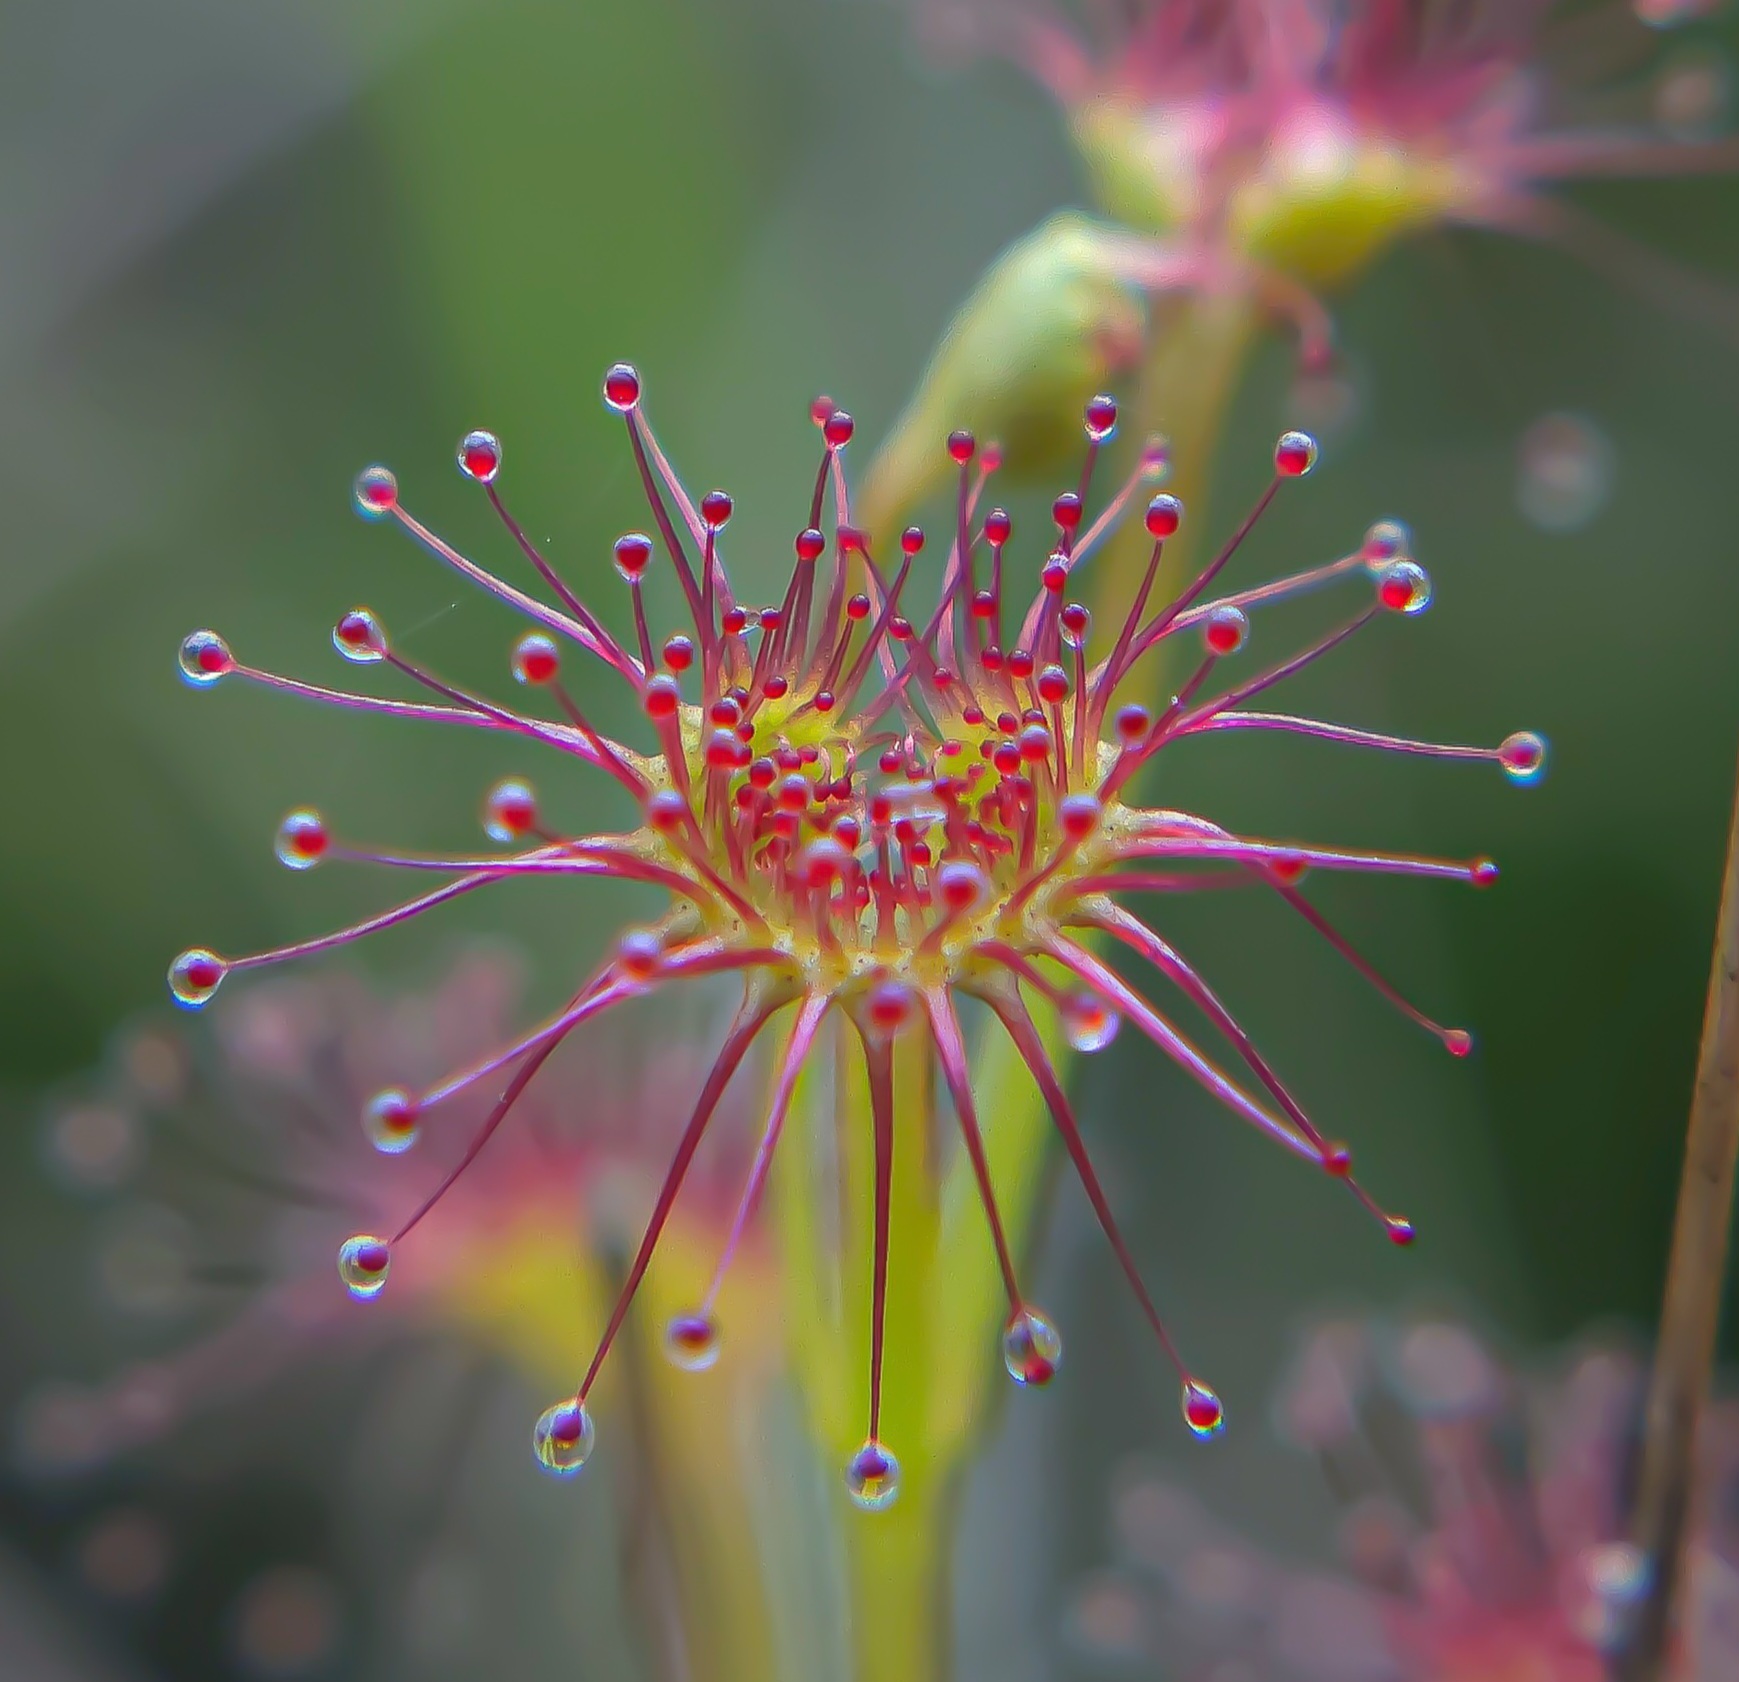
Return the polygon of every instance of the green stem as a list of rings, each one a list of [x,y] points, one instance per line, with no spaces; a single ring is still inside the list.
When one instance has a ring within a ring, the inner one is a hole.
[[[926,1032],[916,1026],[900,1036],[895,1079],[895,1146],[883,1411],[884,1441],[903,1466],[901,1493],[884,1512],[858,1514],[839,1496],[851,1606],[853,1682],[938,1682],[948,1671],[949,1559],[963,1465],[988,1431],[994,1402],[1006,1390],[997,1353],[1008,1305],[970,1166],[959,1152],[938,1187],[933,1054]],[[834,1478],[864,1435],[869,1320],[871,1131],[863,1056],[842,1020],[829,1058],[815,1058],[798,1083],[789,1139],[773,1168],[795,1364],[803,1382],[815,1438]],[[1258,321],[1242,300],[1205,298],[1164,304],[1131,414],[1133,436],[1162,430],[1172,441],[1177,486],[1187,500],[1200,501],[1213,448]],[[993,1182],[1012,1246],[1029,1252],[1046,1201],[1051,1123],[1028,1070],[999,1028],[975,1049],[973,1077]],[[1133,520],[1093,565],[1093,600],[1103,623],[1116,624],[1148,557],[1142,522]],[[1040,1030],[1060,1071],[1070,1056],[1053,1017]],[[1140,679],[1157,692],[1163,673],[1152,659]]]
[[[879,1514],[851,1515],[848,1535],[852,1670],[853,1682],[939,1682],[949,1671],[949,1554],[956,1504],[952,1478],[941,1482],[934,1471],[920,1488],[907,1487],[892,1506]]]

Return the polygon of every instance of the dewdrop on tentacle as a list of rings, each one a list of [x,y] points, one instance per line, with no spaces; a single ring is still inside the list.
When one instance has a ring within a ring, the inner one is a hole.
[[[390,1263],[390,1248],[387,1241],[372,1235],[363,1234],[348,1238],[340,1247],[337,1263],[340,1279],[351,1296],[359,1300],[369,1300],[378,1296],[386,1286]]]
[[[356,860],[406,873],[414,890],[402,903],[330,936],[228,960],[200,947],[176,960],[170,983],[182,1004],[204,1004],[229,972],[315,954],[517,878],[606,878],[662,893],[661,913],[605,946],[561,1006],[500,1051],[422,1092],[388,1087],[367,1104],[362,1127],[379,1151],[405,1151],[445,1100],[469,1089],[498,1094],[453,1174],[462,1173],[563,1038],[582,1023],[692,977],[735,975],[742,991],[578,1384],[536,1422],[534,1458],[558,1476],[576,1472],[594,1450],[590,1396],[728,1086],[762,1037],[778,1042],[751,1158],[708,1293],[664,1331],[669,1359],[698,1372],[730,1357],[713,1306],[761,1200],[799,1083],[817,1048],[849,1035],[867,1087],[867,1186],[852,1185],[872,1244],[863,1444],[844,1468],[850,1500],[872,1512],[897,1498],[900,1464],[882,1425],[889,1283],[904,1265],[891,1203],[894,1158],[907,1149],[898,1041],[922,1035],[975,1186],[1007,1301],[999,1351],[1013,1383],[1036,1389],[1058,1376],[1062,1334],[1024,1295],[1001,1209],[959,1006],[970,999],[1007,1035],[1036,1085],[1142,1315],[1175,1370],[1186,1428],[1205,1438],[1222,1428],[1221,1403],[1177,1351],[1112,1212],[1046,1037],[1052,1024],[1079,1051],[1103,1050],[1125,1025],[1240,1119],[1344,1187],[1397,1243],[1412,1233],[1357,1181],[1347,1148],[1325,1138],[1194,963],[1160,931],[1166,896],[1208,889],[1255,893],[1304,920],[1414,1023],[1459,1055],[1471,1042],[1409,1004],[1307,897],[1308,879],[1329,872],[1489,884],[1492,864],[1242,835],[1201,814],[1139,803],[1142,774],[1171,745],[1234,730],[1493,765],[1517,782],[1539,774],[1545,744],[1523,732],[1492,748],[1436,744],[1269,710],[1270,690],[1367,627],[1403,624],[1430,600],[1430,585],[1399,529],[1359,535],[1345,553],[1270,584],[1231,583],[1243,536],[1317,457],[1313,439],[1286,433],[1251,517],[1176,596],[1155,593],[1165,549],[1185,515],[1175,496],[1150,495],[1149,454],[1108,490],[1093,483],[1117,422],[1114,402],[1094,397],[1084,415],[1086,461],[1025,554],[987,488],[1001,453],[963,429],[935,441],[955,488],[952,515],[934,542],[918,527],[881,535],[854,522],[844,457],[856,426],[836,405],[816,406],[820,467],[790,509],[790,574],[774,600],[742,602],[724,555],[735,505],[721,489],[695,499],[676,478],[647,421],[640,376],[624,363],[605,375],[604,402],[621,420],[644,502],[592,579],[627,596],[620,637],[528,538],[500,495],[500,440],[467,433],[456,458],[504,529],[510,572],[496,576],[420,524],[388,475],[364,474],[357,502],[528,621],[507,652],[511,702],[448,682],[393,648],[373,612],[353,608],[332,633],[338,653],[410,692],[388,698],[294,681],[238,663],[213,632],[183,644],[182,669],[201,688],[223,674],[366,711],[490,732],[559,776],[564,759],[617,784],[633,815],[624,829],[571,833],[543,813],[529,781],[505,776],[483,796],[481,823],[499,850],[449,855],[337,847],[321,814],[293,812],[278,834],[285,864]],[[1351,615],[1269,665],[1250,659],[1251,624],[1270,603],[1351,582]],[[1122,611],[1090,615],[1074,594],[1077,575],[1136,508],[1152,547],[1145,576]],[[377,1295],[397,1254],[415,1268],[417,1225],[453,1181],[449,1177],[391,1233],[348,1240],[338,1266],[351,1295]],[[632,747],[605,734],[576,700],[566,668],[599,661],[625,689]],[[1139,663],[1176,651],[1176,691],[1158,713],[1118,698]],[[1169,1014],[1176,993],[1223,1049],[1211,1057]],[[1154,974],[1139,988],[1105,954],[1110,943]],[[679,624],[654,623],[652,602],[678,602]]]

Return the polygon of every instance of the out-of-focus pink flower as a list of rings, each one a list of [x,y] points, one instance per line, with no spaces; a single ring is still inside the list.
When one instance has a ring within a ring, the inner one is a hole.
[[[1244,1540],[1153,1469],[1131,1466],[1112,1497],[1118,1565],[1080,1587],[1068,1617],[1073,1642],[1104,1667],[1146,1669],[1162,1658],[1167,1676],[1211,1682],[1605,1682],[1643,1583],[1641,1559],[1625,1537],[1646,1373],[1630,1354],[1604,1345],[1584,1348],[1549,1378],[1527,1380],[1506,1369],[1460,1324],[1428,1320],[1394,1331],[1358,1323],[1328,1324],[1309,1336],[1275,1406],[1280,1433],[1318,1459],[1341,1512],[1341,1573],[1290,1567]],[[1739,1675],[1739,1410],[1728,1403],[1709,1416],[1681,1634],[1670,1671],[1676,1682],[1717,1682]]]
[[[1735,168],[1739,143],[1713,135],[1724,113],[1725,77],[1713,59],[1659,53],[1659,30],[1714,10],[1691,0],[1564,6],[1548,0],[1131,0],[1126,4],[1032,0],[914,0],[921,26],[932,42],[1013,56],[1063,104],[1101,206],[1126,227],[1164,239],[1175,263],[1192,265],[1195,284],[1286,278],[1316,289],[1349,278],[1397,239],[1439,224],[1478,224],[1555,242],[1621,276],[1708,306],[1731,331],[1735,312],[1554,194],[1557,184],[1578,179],[1679,175]],[[1309,336],[1315,325],[1306,306],[1279,289],[1269,301],[1297,317]]]
[[[347,973],[275,980],[250,991],[208,1028],[143,1027],[123,1037],[103,1082],[53,1105],[42,1144],[51,1177],[97,1202],[92,1276],[109,1312],[173,1328],[160,1350],[94,1385],[52,1382],[27,1399],[17,1429],[25,1465],[41,1473],[82,1471],[256,1399],[299,1370],[434,1334],[508,1360],[535,1384],[549,1383],[562,1344],[600,1314],[669,1150],[667,1118],[696,1061],[682,1041],[643,1058],[578,1038],[523,1107],[518,1128],[467,1160],[487,1100],[467,1094],[426,1127],[396,1128],[377,1098],[389,1082],[422,1081],[501,1042],[521,991],[518,964],[503,951],[476,951],[460,959],[434,988],[390,993]],[[428,1265],[360,1312],[332,1272],[333,1249],[358,1225],[388,1224],[463,1168],[431,1214]],[[698,1164],[693,1197],[678,1221],[659,1292],[684,1296],[731,1205],[718,1183],[741,1172],[729,1144],[741,1121]],[[754,1235],[739,1285],[754,1296],[739,1320],[749,1347],[777,1348],[778,1300]],[[744,1377],[766,1364],[746,1358]]]

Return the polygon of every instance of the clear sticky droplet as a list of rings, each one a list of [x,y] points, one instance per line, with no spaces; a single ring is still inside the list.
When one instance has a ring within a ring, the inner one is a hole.
[[[1521,512],[1534,526],[1557,535],[1585,528],[1606,507],[1612,492],[1615,452],[1605,434],[1587,417],[1570,413],[1552,413],[1534,422],[1522,436],[1517,453],[1516,497]]]
[[[299,809],[287,815],[279,827],[273,847],[280,862],[290,869],[306,870],[319,863],[329,849],[330,836],[322,815],[311,809]]]
[[[199,630],[186,637],[180,645],[178,656],[179,665],[184,681],[195,687],[209,687],[234,670],[234,659],[224,639],[211,630]]]
[[[535,1458],[544,1470],[558,1477],[571,1477],[582,1469],[595,1446],[596,1436],[595,1424],[589,1411],[584,1405],[571,1398],[553,1405],[542,1413],[533,1428],[532,1441]]]
[[[170,990],[177,1003],[184,1008],[197,1009],[205,1005],[216,992],[228,971],[228,962],[206,948],[196,948],[185,951],[174,960],[168,972]]]
[[[1186,1424],[1193,1435],[1205,1440],[1219,1435],[1224,1429],[1224,1409],[1219,1397],[1212,1389],[1198,1380],[1190,1379],[1183,1384],[1180,1401],[1181,1410]]]
[[[357,1300],[370,1300],[378,1296],[385,1287],[390,1265],[390,1248],[386,1241],[374,1235],[360,1234],[346,1239],[339,1249],[337,1260],[338,1274],[348,1293]]]
[[[377,1151],[389,1155],[402,1154],[415,1144],[420,1132],[420,1111],[415,1099],[403,1088],[387,1088],[368,1100],[363,1112],[363,1128],[365,1135]]]
[[[1092,1053],[1105,1049],[1114,1041],[1121,1026],[1121,1017],[1091,994],[1077,993],[1069,996],[1061,1007],[1065,1032],[1071,1046],[1079,1052]]]
[[[878,1441],[869,1438],[847,1464],[845,1475],[848,1493],[854,1504],[864,1511],[881,1511],[893,1503],[899,1491],[900,1469],[897,1459]]]
[[[708,1370],[717,1363],[720,1352],[720,1334],[716,1319],[711,1313],[694,1313],[675,1317],[667,1325],[664,1343],[666,1355],[674,1365],[685,1371],[700,1372]]]
[[[1003,1336],[1003,1355],[1006,1368],[1016,1383],[1024,1387],[1044,1387],[1054,1378],[1062,1360],[1062,1340],[1054,1323],[1040,1311],[1027,1305],[1009,1321]]]
[[[357,476],[354,486],[354,496],[357,509],[365,518],[380,519],[392,513],[397,506],[398,490],[396,479],[392,472],[383,466],[374,465],[365,469]]]
[[[1507,776],[1515,783],[1526,785],[1539,781],[1545,773],[1547,754],[1547,742],[1537,732],[1521,731],[1510,735],[1499,745],[1498,754],[1500,763]]]
[[[1393,519],[1375,521],[1368,529],[1361,545],[1361,556],[1368,570],[1374,574],[1379,574],[1393,561],[1408,558],[1412,547],[1411,531],[1403,522]]]
[[[1733,78],[1728,64],[1715,52],[1696,49],[1675,54],[1658,72],[1652,90],[1653,115],[1659,128],[1673,139],[1686,143],[1704,142],[1722,133],[1730,113]]]
[[[1568,1608],[1571,1622],[1582,1638],[1605,1654],[1619,1653],[1634,1633],[1637,1617],[1653,1578],[1647,1555],[1631,1542],[1615,1541],[1591,1545],[1577,1558]]]

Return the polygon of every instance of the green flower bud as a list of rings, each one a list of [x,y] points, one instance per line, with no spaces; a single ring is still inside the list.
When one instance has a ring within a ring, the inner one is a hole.
[[[1081,413],[1088,398],[1138,363],[1148,322],[1144,292],[1129,260],[1129,236],[1072,211],[1054,215],[999,256],[951,321],[914,394],[870,468],[859,508],[860,521],[870,533],[886,536],[955,472],[942,445],[950,430],[963,428],[1002,445],[1006,467],[1018,476],[1036,476],[1079,458]]]

